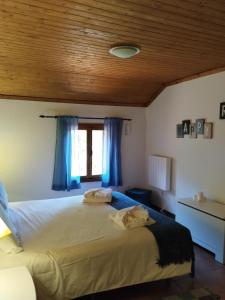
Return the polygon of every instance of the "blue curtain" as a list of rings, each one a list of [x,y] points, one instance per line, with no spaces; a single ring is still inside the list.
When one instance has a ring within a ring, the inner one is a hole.
[[[65,190],[70,191],[71,189],[75,189],[80,188],[80,176],[72,176],[72,155],[73,155],[72,151],[73,141],[76,137],[74,133],[78,128],[78,117],[62,116],[63,117],[58,117],[57,122],[56,146],[55,153],[55,161],[53,178],[52,189],[54,190],[61,191]]]
[[[123,119],[119,118],[104,118],[104,135],[103,158],[103,164],[102,185],[103,187],[114,186],[118,186],[122,185],[121,162],[121,139],[122,133]]]

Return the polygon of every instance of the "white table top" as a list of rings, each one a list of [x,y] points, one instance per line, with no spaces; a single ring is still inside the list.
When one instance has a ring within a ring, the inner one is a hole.
[[[34,284],[31,276],[27,268],[23,266],[18,267],[14,268],[2,269],[0,271],[0,299],[3,300],[35,300],[36,296]]]
[[[178,202],[188,206],[204,212],[208,214],[212,215],[218,218],[225,220],[225,205],[221,203],[219,203],[215,201],[206,199],[207,200],[202,201],[198,201],[188,198],[186,199],[179,199]]]

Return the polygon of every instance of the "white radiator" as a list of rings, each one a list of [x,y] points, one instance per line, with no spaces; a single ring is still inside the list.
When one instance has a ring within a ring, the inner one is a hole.
[[[149,161],[148,171],[149,175],[149,185],[153,187],[159,189],[163,191],[169,191],[170,189],[171,166],[171,158],[160,156],[152,155],[154,156],[150,156]]]

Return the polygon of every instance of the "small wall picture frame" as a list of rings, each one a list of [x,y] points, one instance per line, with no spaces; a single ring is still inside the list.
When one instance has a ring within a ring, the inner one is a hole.
[[[221,119],[225,119],[225,102],[221,102],[223,103],[220,103],[220,113],[219,118]]]
[[[192,138],[196,139],[197,137],[196,123],[191,123],[190,126],[190,133],[189,137]]]
[[[197,134],[204,134],[204,127],[205,119],[197,119],[196,122],[196,128]]]
[[[205,122],[204,125],[204,133],[203,137],[206,139],[212,139],[213,133],[212,134],[213,130],[213,123],[209,122]]]
[[[188,135],[190,132],[190,125],[191,121],[189,120],[183,120],[182,123],[183,135]]]
[[[177,124],[176,127],[176,137],[179,138],[184,138],[183,131],[183,129],[182,124]]]

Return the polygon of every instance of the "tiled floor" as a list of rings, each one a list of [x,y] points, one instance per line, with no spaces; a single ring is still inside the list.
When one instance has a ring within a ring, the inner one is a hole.
[[[196,265],[195,263],[196,273],[194,280],[188,276],[184,276],[175,279],[171,279],[170,282],[164,281],[155,282],[129,287],[119,289],[107,292],[97,294],[97,295],[78,298],[81,300],[90,300],[88,299],[102,300],[158,300],[162,297],[184,292],[190,289],[197,287],[206,287],[210,289],[215,293],[221,296],[221,300],[225,300],[225,266],[215,261],[213,256],[204,250],[198,247],[195,247]]]

